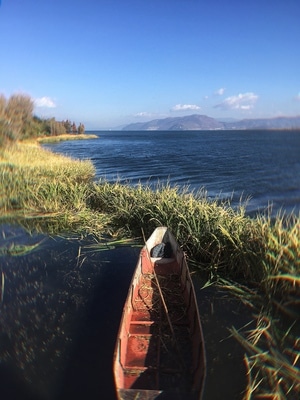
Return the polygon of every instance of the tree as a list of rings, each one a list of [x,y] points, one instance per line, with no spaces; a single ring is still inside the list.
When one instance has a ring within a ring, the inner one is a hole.
[[[6,101],[6,97],[5,99],[4,95],[0,94],[0,121],[4,119],[5,117]]]
[[[5,111],[5,118],[11,132],[12,132],[14,139],[20,138],[22,134],[25,134],[26,130],[26,126],[32,118],[33,108],[34,110],[34,104],[30,97],[26,95],[22,95],[16,94],[17,95],[12,95],[9,99],[6,104]]]
[[[50,126],[50,134],[51,136],[55,136],[67,133],[63,122],[56,121],[55,118],[52,118],[48,120],[48,122]]]
[[[2,95],[0,95],[0,147],[1,147],[7,144],[10,140],[9,134],[8,127],[5,117],[6,102],[6,98]]]
[[[72,127],[72,132],[73,134],[77,133],[77,128],[75,122],[73,122]]]
[[[80,122],[78,129],[78,134],[84,134],[85,132],[85,128],[83,124],[81,123]]]
[[[65,127],[66,133],[70,133],[72,129],[71,122],[68,120],[67,120],[63,122]]]

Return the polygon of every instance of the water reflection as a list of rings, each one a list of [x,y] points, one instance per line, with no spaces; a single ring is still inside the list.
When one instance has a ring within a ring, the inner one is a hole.
[[[7,386],[7,374],[14,381],[22,382],[25,389],[32,390],[39,399],[52,399],[74,397],[79,399],[79,393],[86,398],[93,398],[97,393],[101,394],[107,388],[112,388],[111,368],[110,364],[122,307],[138,253],[137,248],[120,248],[106,252],[84,251],[85,245],[90,244],[92,239],[81,240],[77,238],[48,237],[43,235],[31,236],[20,229],[15,227],[2,226],[2,237],[0,243],[2,251],[0,273],[4,275],[3,300],[1,304],[0,323],[0,358],[1,362],[0,379],[3,383],[2,390]],[[32,253],[21,255],[13,254],[12,249],[17,246],[37,242],[43,240],[40,248]]]

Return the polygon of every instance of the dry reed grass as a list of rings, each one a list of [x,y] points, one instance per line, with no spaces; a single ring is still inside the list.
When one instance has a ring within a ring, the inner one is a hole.
[[[94,175],[94,167],[90,161],[75,160],[53,153],[42,148],[35,142],[17,143],[13,146],[2,149],[0,156],[0,214],[2,218],[25,217],[34,217],[41,220],[45,216],[47,220],[60,218],[60,228],[65,224],[74,225],[74,220],[78,219],[78,225],[83,220],[87,220],[86,205],[91,179]]]
[[[83,140],[97,138],[99,137],[97,135],[87,134],[61,134],[63,135],[53,136],[47,136],[39,138],[37,138],[37,141],[40,143],[51,143],[63,141],[76,140]]]

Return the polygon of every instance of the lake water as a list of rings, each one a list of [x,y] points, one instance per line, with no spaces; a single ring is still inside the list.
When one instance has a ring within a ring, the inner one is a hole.
[[[71,141],[45,145],[53,151],[69,155],[73,157],[92,160],[96,169],[96,178],[104,178],[112,182],[117,180],[135,185],[139,182],[152,185],[158,180],[162,183],[168,182],[172,185],[189,186],[190,190],[205,188],[209,197],[225,199],[231,198],[233,207],[237,205],[241,198],[245,199],[249,198],[247,209],[248,214],[266,210],[272,204],[273,215],[280,209],[296,213],[300,212],[300,131],[186,131],[182,132],[146,131],[127,132],[123,131],[97,131],[98,139],[79,141]]]

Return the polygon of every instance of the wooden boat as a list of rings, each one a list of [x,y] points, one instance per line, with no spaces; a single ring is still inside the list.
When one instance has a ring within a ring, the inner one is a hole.
[[[198,308],[193,285],[184,254],[170,231],[165,227],[158,227],[152,234],[141,251],[125,303],[114,354],[114,374],[117,396],[121,400],[137,399],[148,400],[153,399],[188,400],[201,399],[204,385],[205,371],[205,354],[203,337]],[[160,249],[162,254],[155,254]]]

